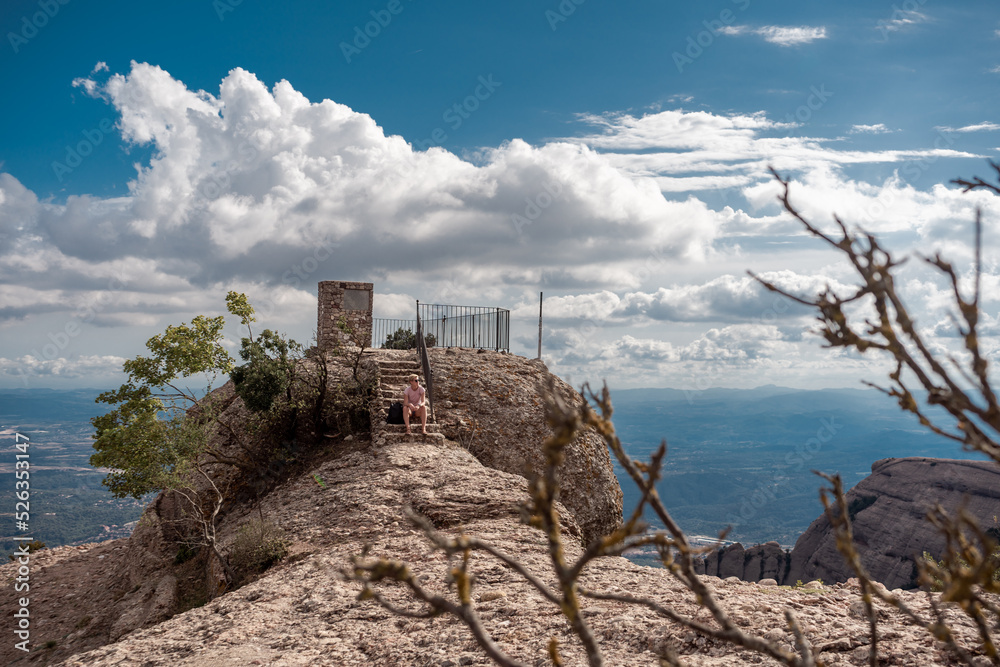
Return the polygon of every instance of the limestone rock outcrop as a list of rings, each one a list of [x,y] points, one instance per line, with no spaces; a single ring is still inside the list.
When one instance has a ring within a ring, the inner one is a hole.
[[[917,586],[916,560],[925,552],[939,558],[945,549],[945,539],[926,519],[927,511],[937,503],[952,515],[961,507],[973,515],[984,529],[1000,529],[996,523],[1000,513],[1000,467],[993,462],[912,457],[883,459],[873,463],[871,474],[846,493],[856,545],[866,569],[873,578],[890,589],[911,589]],[[733,576],[753,582],[771,578],[784,585],[819,580],[830,583],[843,582],[854,576],[837,550],[835,537],[826,515],[820,515],[798,539],[790,553],[774,542],[748,547],[732,544],[706,555],[698,565],[699,572],[722,577]]]
[[[450,348],[429,350],[434,377],[435,414],[446,435],[453,440],[461,442],[486,466],[506,472],[522,475],[541,470],[544,464],[541,445],[551,432],[546,422],[541,395],[549,381],[565,402],[578,405],[582,399],[569,385],[549,372],[542,361],[497,352]],[[595,431],[583,432],[565,451],[566,459],[560,470],[562,477],[562,500],[580,526],[587,541],[609,533],[620,525],[622,518],[622,495],[607,448]]]
[[[256,581],[157,624],[134,630],[111,643],[106,634],[115,617],[114,598],[129,592],[114,586],[125,564],[123,541],[37,552],[32,571],[32,653],[15,653],[10,642],[0,644],[0,662],[14,665],[232,667],[247,665],[366,667],[492,665],[464,625],[450,617],[408,618],[392,615],[371,600],[358,601],[359,587],[340,576],[366,544],[375,555],[407,561],[425,586],[440,594],[450,594],[446,582],[450,561],[429,549],[426,540],[401,517],[402,505],[416,506],[446,532],[477,535],[513,555],[548,585],[554,585],[543,533],[520,524],[517,507],[527,491],[525,478],[487,468],[459,445],[396,441],[378,449],[359,439],[337,445],[264,497],[262,511],[294,540],[291,555]],[[866,618],[851,611],[859,592],[851,583],[800,591],[707,576],[706,581],[735,623],[746,632],[766,637],[787,648],[793,643],[783,611],[793,609],[826,666],[867,664]],[[555,637],[567,666],[587,663],[558,608],[504,565],[477,552],[471,558],[472,597],[485,626],[504,651],[526,664],[546,664],[549,639]],[[671,649],[692,667],[777,663],[728,644],[701,637],[666,620],[645,607],[585,599],[586,618],[609,665],[656,665],[661,651]],[[618,557],[595,560],[581,575],[586,589],[651,598],[685,616],[705,616],[667,570],[642,567]],[[887,664],[940,666],[953,664],[951,657],[898,614],[880,604],[880,654]],[[225,549],[238,525],[257,512],[249,506],[226,518],[220,537]],[[396,606],[420,610],[402,586],[386,585],[381,592]],[[976,628],[960,618],[954,622],[957,638],[965,646],[976,645]],[[582,549],[570,531],[577,529],[566,510],[565,556],[575,558]],[[903,593],[906,603],[922,615],[930,614],[923,594]],[[0,612],[10,619],[10,601],[2,598]],[[0,576],[9,577],[17,564],[0,566]]]
[[[543,364],[511,355],[467,350],[433,350],[440,394],[438,420],[448,424],[454,436],[463,436],[470,449],[489,440],[489,446],[478,447],[479,460],[454,442],[438,439],[386,447],[359,436],[342,441],[321,438],[311,454],[299,448],[294,455],[301,458],[324,457],[324,450],[366,450],[350,469],[360,490],[351,507],[367,517],[356,521],[364,530],[350,532],[355,549],[360,551],[362,540],[377,537],[387,524],[403,525],[402,508],[409,505],[439,526],[456,526],[488,516],[505,515],[516,532],[521,504],[527,497],[524,473],[541,464],[540,446],[547,435],[539,392],[553,382],[566,401],[580,400],[568,386],[549,375]],[[60,552],[58,568],[33,574],[44,582],[50,576],[59,582],[55,594],[41,582],[33,595],[37,637],[64,639],[48,652],[46,661],[114,641],[140,628],[154,626],[199,602],[198,596],[214,597],[226,584],[220,572],[211,582],[212,562],[184,562],[177,531],[191,508],[175,494],[161,493],[151,504],[129,539],[101,545],[92,550]],[[586,434],[568,448],[560,510],[568,540],[574,542],[613,530],[620,523],[622,495],[605,446],[594,434]],[[266,489],[275,479],[242,479],[246,473],[234,467],[213,466],[213,482],[221,488],[243,489],[227,502],[219,521],[218,540],[222,553],[255,502],[249,488]],[[245,443],[235,434],[250,417],[230,382],[212,392],[213,407],[232,428],[217,430],[214,446],[230,457]],[[319,513],[309,499],[282,524],[295,540],[308,544],[314,534],[344,529],[342,521]],[[403,479],[379,477],[382,464],[389,470],[411,470]],[[348,372],[341,359],[331,358],[332,374],[338,377]],[[315,478],[306,475],[304,485],[313,495],[329,487],[316,488]],[[371,503],[374,487],[389,494],[380,505]],[[274,491],[268,497],[275,508],[290,500]],[[32,558],[38,568],[52,557],[52,550]],[[382,509],[393,521],[374,521],[370,513]],[[13,600],[3,601],[0,611],[14,613]],[[192,485],[206,491],[208,483],[196,475]],[[409,454],[420,450],[418,466]],[[384,351],[370,351],[369,358]]]
[[[774,579],[779,582],[786,582],[791,562],[791,554],[774,541],[745,548],[739,543],[731,544],[709,554],[697,564],[696,569],[699,573],[725,578],[734,576],[746,581],[756,582],[765,579]]]
[[[911,457],[883,459],[872,464],[872,473],[847,492],[846,497],[852,517],[855,540],[864,565],[875,580],[890,588],[912,588],[916,586],[915,560],[925,551],[936,557],[945,549],[945,539],[925,519],[928,510],[937,503],[952,514],[961,507],[973,515],[984,529],[993,528],[1000,513],[1000,466],[992,462]],[[853,576],[836,550],[834,535],[826,516],[819,516],[798,539],[792,552],[791,566],[786,581],[821,579],[825,582],[840,582]]]
[[[253,664],[338,666],[491,665],[464,625],[451,617],[416,618],[393,615],[371,600],[358,600],[359,586],[343,578],[353,556],[367,553],[407,562],[420,581],[434,593],[453,595],[447,579],[453,562],[429,548],[426,538],[404,518],[403,507],[412,507],[445,533],[475,535],[513,556],[543,583],[555,585],[544,534],[521,523],[520,507],[528,495],[524,469],[542,463],[533,457],[546,433],[537,380],[547,374],[540,362],[489,352],[435,350],[438,418],[449,440],[387,439],[379,445],[362,436],[322,439],[283,472],[257,501],[229,503],[218,519],[218,550],[227,554],[242,526],[260,514],[283,529],[291,542],[290,555],[254,582],[211,599],[204,595],[205,564],[183,558],[171,536],[171,521],[181,510],[169,496],[161,494],[131,538],[94,545],[43,550],[31,555],[31,653],[20,653],[11,642],[0,644],[0,663],[16,665],[160,665],[232,667]],[[851,581],[839,585],[831,536],[821,517],[802,537],[790,557],[776,542],[748,548],[733,544],[706,559],[707,583],[734,622],[746,632],[766,637],[787,649],[794,643],[783,612],[793,609],[825,665],[867,665],[867,618],[857,612],[858,589]],[[855,508],[856,532],[867,548],[891,539],[904,546],[875,551],[866,564],[891,588],[907,576],[904,555],[935,549],[932,534],[917,533],[928,501],[955,508],[967,494],[967,507],[985,522],[1000,512],[1000,479],[994,464],[926,459],[877,461],[870,476],[848,494]],[[587,662],[558,608],[503,563],[477,552],[471,556],[472,595],[484,626],[506,652],[526,664],[545,664],[550,637],[557,640],[566,665]],[[652,609],[611,600],[584,600],[584,614],[609,665],[655,664],[667,648],[695,667],[775,663],[737,647],[700,636],[657,615]],[[562,517],[564,553],[570,561],[582,553],[581,537],[611,530],[620,519],[621,495],[605,449],[591,433],[569,451],[564,470]],[[581,585],[588,590],[645,597],[688,617],[705,617],[705,612],[667,570],[638,566],[621,557],[594,560],[581,574]],[[952,657],[896,611],[879,603],[880,655],[887,664],[951,665]],[[950,616],[958,643],[977,652],[977,629],[957,613]],[[828,584],[801,590],[758,585],[740,579],[809,580],[817,578]],[[402,586],[388,584],[379,591],[398,608],[422,610]],[[929,603],[923,594],[900,592],[908,607],[929,618]],[[237,417],[243,408],[225,387],[226,412]],[[18,601],[0,597],[0,616],[12,618]],[[20,564],[0,564],[0,579],[12,581]],[[566,401],[580,400],[566,384],[555,382]]]

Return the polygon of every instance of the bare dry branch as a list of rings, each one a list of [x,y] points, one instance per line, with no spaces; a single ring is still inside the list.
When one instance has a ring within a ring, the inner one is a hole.
[[[707,637],[753,651],[793,667],[815,667],[822,647],[813,646],[791,609],[784,614],[794,641],[794,652],[738,628],[694,568],[704,550],[694,547],[661,501],[656,488],[668,447],[664,441],[646,464],[629,458],[612,425],[613,409],[607,385],[598,393],[586,385],[580,390],[585,399],[578,407],[567,405],[551,387],[543,391],[552,435],[542,446],[546,466],[529,480],[529,497],[523,510],[528,524],[544,533],[554,587],[510,555],[475,537],[442,533],[422,516],[406,511],[433,547],[449,557],[448,596],[433,594],[421,586],[407,564],[358,556],[347,576],[363,585],[361,597],[372,599],[396,614],[416,617],[449,614],[463,620],[486,653],[501,666],[522,664],[504,653],[482,624],[472,602],[470,564],[473,554],[481,553],[505,565],[559,609],[593,667],[605,664],[600,646],[585,618],[583,600],[608,600],[643,607],[673,623]],[[788,213],[810,234],[848,259],[860,281],[850,294],[838,295],[828,286],[814,298],[795,295],[751,273],[766,288],[814,310],[827,346],[889,355],[896,364],[887,387],[868,384],[896,400],[902,410],[912,413],[925,428],[1000,462],[1000,408],[990,382],[988,361],[979,344],[982,256],[981,216],[976,217],[974,282],[971,298],[963,297],[959,271],[939,255],[922,259],[948,281],[956,312],[951,320],[966,349],[958,356],[939,353],[919,327],[897,290],[895,274],[907,259],[897,259],[869,232],[851,229],[835,215],[836,229],[830,234],[808,220],[790,201],[790,182],[771,170],[782,189],[779,199]],[[920,582],[941,585],[941,595],[927,593],[932,613],[921,615],[870,577],[854,542],[849,508],[840,476],[819,474],[830,484],[819,493],[839,551],[858,578],[868,629],[868,663],[879,665],[879,605],[889,605],[948,649],[962,664],[973,665],[977,651],[1000,665],[994,634],[1000,622],[999,583],[1000,551],[994,539],[963,512],[952,518],[939,511],[927,517],[947,539],[948,547],[943,559],[919,563]],[[558,508],[561,480],[558,472],[568,445],[586,428],[597,433],[640,492],[640,501],[623,525],[609,535],[587,544],[571,564],[568,560]],[[641,544],[656,546],[667,571],[688,590],[700,613],[687,616],[654,599],[586,589],[579,585],[589,563],[602,556],[616,555]],[[971,620],[982,644],[974,649],[962,645],[946,619],[944,605],[957,605]],[[402,582],[425,607],[413,611],[391,602],[375,586],[383,580]],[[955,421],[954,431],[918,402],[910,384],[927,392],[926,405],[942,407]],[[955,181],[967,190],[984,189],[1000,194],[1000,188],[977,178],[971,181]],[[555,665],[564,664],[559,644],[554,636],[547,642],[547,658]],[[641,518],[648,507],[665,529],[651,532]],[[660,665],[683,664],[668,648],[661,649]],[[868,319],[856,315],[856,308],[868,309]],[[1000,178],[1000,164],[992,165]]]

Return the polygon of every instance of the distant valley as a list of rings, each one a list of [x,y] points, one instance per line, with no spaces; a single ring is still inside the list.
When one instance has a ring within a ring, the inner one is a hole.
[[[820,481],[810,469],[841,473],[850,487],[869,474],[872,462],[886,457],[923,456],[977,459],[950,442],[921,429],[914,419],[901,413],[891,400],[869,389],[804,391],[764,386],[753,390],[716,389],[687,392],[669,389],[612,390],[617,432],[634,458],[647,459],[664,437],[670,446],[659,491],[672,514],[689,534],[712,536],[727,525],[734,526],[728,538],[748,545],[774,540],[790,547],[822,510],[817,493]],[[13,499],[14,428],[31,438],[31,534],[51,546],[125,536],[141,513],[144,502],[114,499],[101,484],[103,473],[89,466],[92,427],[88,421],[104,407],[93,403],[99,389],[65,391],[27,390],[0,392],[0,425],[6,445],[0,460],[0,494]],[[2,508],[1,550],[11,552],[15,533],[10,508]],[[619,471],[627,513],[638,499],[634,487]]]
[[[750,545],[775,540],[789,547],[823,510],[817,494],[822,481],[812,470],[841,474],[848,489],[871,473],[871,463],[882,458],[914,456],[983,459],[962,451],[959,445],[922,428],[912,415],[902,413],[893,400],[871,389],[831,389],[808,391],[769,386],[750,390],[713,389],[688,392],[668,389],[612,390],[616,431],[632,457],[646,460],[664,438],[668,442],[668,453],[658,490],[671,514],[689,534],[714,536],[729,524],[733,527],[727,539]],[[633,484],[618,473],[625,496],[625,512],[634,508],[639,496]]]
[[[0,552],[8,553],[14,550],[14,536],[28,535],[50,546],[88,542],[127,536],[141,513],[146,502],[129,499],[114,499],[101,483],[104,473],[91,467],[88,459],[93,452],[91,436],[93,428],[88,421],[104,407],[93,403],[101,389],[63,390],[40,390],[10,390],[0,392],[0,431],[4,445],[0,459],[0,494],[10,502],[0,509]],[[16,530],[14,521],[15,461],[14,432],[29,438],[30,521],[28,533]]]

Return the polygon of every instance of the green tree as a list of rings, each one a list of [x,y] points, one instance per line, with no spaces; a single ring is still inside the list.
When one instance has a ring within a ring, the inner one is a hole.
[[[415,335],[411,329],[407,328],[399,327],[395,332],[388,334],[382,347],[388,349],[411,349],[416,346],[415,339]]]
[[[231,313],[240,318],[240,323],[247,327],[247,335],[241,340],[240,357],[245,363],[234,368],[230,374],[237,393],[247,407],[254,412],[265,412],[271,409],[276,398],[283,394],[288,401],[292,401],[292,387],[295,377],[296,362],[302,357],[302,345],[267,328],[255,339],[249,323],[258,321],[245,295],[231,292],[226,296],[226,305]]]
[[[410,328],[399,327],[395,332],[388,334],[382,347],[386,349],[414,349],[417,345],[416,340],[416,336]],[[425,334],[424,339],[427,347],[433,347],[436,343],[436,337],[432,334]]]
[[[248,336],[241,339],[240,357],[245,363],[232,369],[230,376],[234,383],[236,391],[248,408],[255,412],[265,412],[271,409],[276,398],[284,393],[290,402],[297,360],[301,357],[302,345],[267,328],[255,339],[250,324],[255,321],[254,310],[244,295],[231,292],[227,296],[227,305],[229,312],[241,318],[241,323],[248,329]]]
[[[95,401],[116,406],[107,413],[92,419],[96,452],[90,459],[91,465],[110,469],[104,482],[115,497],[140,497],[150,492],[165,488],[184,462],[190,460],[204,449],[206,438],[191,428],[193,424],[184,419],[200,400],[197,393],[181,384],[181,380],[203,375],[206,381],[205,394],[210,393],[213,383],[220,373],[228,373],[233,367],[233,360],[221,344],[225,316],[209,317],[198,315],[188,324],[167,327],[166,331],[149,339],[145,345],[151,354],[124,361],[123,368],[129,379],[117,389],[100,394]],[[202,423],[208,415],[203,408],[197,416]],[[211,413],[210,399],[204,407]]]
[[[253,413],[269,413],[278,395],[290,393],[298,344],[266,329],[255,338],[251,326],[255,312],[244,294],[229,292],[226,298],[228,312],[238,317],[249,333],[242,340],[240,356],[246,362],[238,368],[222,344],[225,316],[209,317],[200,315],[147,340],[148,354],[125,362],[123,368],[129,380],[116,390],[103,393],[96,400],[114,406],[111,411],[93,419],[96,454],[91,455],[91,465],[110,469],[103,483],[118,497],[139,497],[154,491],[171,491],[182,500],[183,518],[162,520],[181,522],[181,542],[190,547],[206,547],[225,569],[231,582],[238,578],[216,545],[216,520],[232,487],[214,473],[213,466],[235,467],[246,473],[242,480],[256,480],[261,455],[270,456],[273,450],[256,446],[252,437],[256,422],[231,423],[222,417],[224,399],[211,392],[218,375],[232,374],[236,392]],[[188,388],[186,382],[196,379],[205,380],[204,394]],[[257,420],[266,423],[271,414]],[[260,489],[251,484],[257,496]]]
[[[123,366],[129,380],[116,390],[102,393],[96,401],[116,406],[111,411],[92,420],[96,430],[92,465],[111,469],[103,482],[116,497],[140,496],[177,485],[179,476],[203,455],[210,461],[242,467],[253,467],[252,456],[233,458],[212,443],[211,435],[221,426],[247,450],[250,445],[226,422],[219,421],[220,404],[212,396],[212,387],[219,375],[231,374],[237,393],[252,412],[269,411],[277,397],[283,393],[290,399],[296,357],[302,346],[266,328],[255,338],[250,325],[255,321],[254,310],[243,293],[229,292],[226,298],[228,312],[238,317],[249,333],[242,340],[240,356],[245,363],[238,367],[222,344],[225,317],[196,316],[190,323],[167,327],[165,333],[151,337],[145,345],[151,354],[126,361]],[[200,377],[207,381],[202,395],[187,387],[183,382]]]
[[[301,352],[301,346],[293,340],[287,340],[269,329],[265,329],[255,341],[244,337],[240,356],[246,363],[233,369],[231,376],[238,394],[249,409],[256,412],[264,412],[270,410],[276,398],[284,394],[289,400],[295,369],[295,353]]]

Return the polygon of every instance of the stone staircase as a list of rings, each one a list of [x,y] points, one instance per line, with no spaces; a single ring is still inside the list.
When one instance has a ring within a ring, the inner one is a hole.
[[[372,411],[372,441],[380,446],[395,440],[410,440],[445,443],[445,437],[438,424],[433,423],[428,411],[427,435],[420,433],[421,427],[418,418],[411,419],[411,435],[405,434],[405,425],[388,424],[386,420],[389,408],[393,402],[402,401],[402,393],[408,384],[407,377],[414,373],[421,377],[421,386],[425,386],[419,360],[415,351],[380,351],[374,359],[379,369],[378,401]]]

